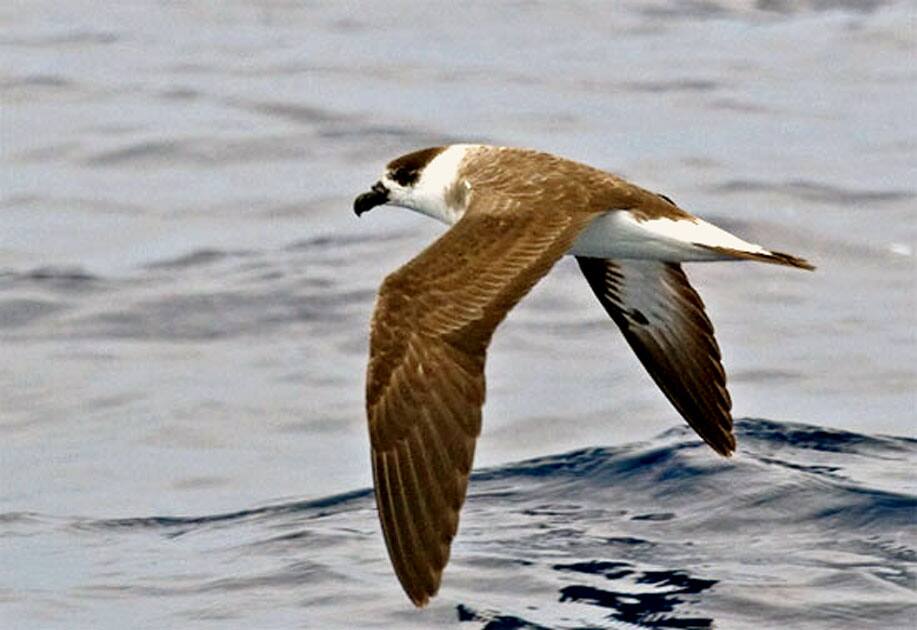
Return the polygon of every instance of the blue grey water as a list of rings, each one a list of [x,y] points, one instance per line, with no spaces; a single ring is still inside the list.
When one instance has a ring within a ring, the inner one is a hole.
[[[622,2],[376,2],[11,0],[0,6],[0,628],[24,628],[646,627],[709,628],[905,628],[915,623],[917,407],[917,71],[917,4],[890,0],[629,0]],[[811,259],[816,273],[741,263],[687,267],[718,330],[735,404],[740,452],[727,461],[699,443],[647,377],[569,260],[564,260],[511,315],[495,337],[488,366],[489,396],[470,494],[441,593],[423,612],[412,609],[391,572],[374,513],[362,399],[369,315],[380,280],[437,236],[443,228],[404,210],[379,209],[357,221],[349,206],[391,156],[455,140],[537,147],[613,170],[750,239]]]

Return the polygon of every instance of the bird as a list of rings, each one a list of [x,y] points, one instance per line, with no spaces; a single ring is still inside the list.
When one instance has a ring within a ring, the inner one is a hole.
[[[466,495],[485,399],[485,358],[494,331],[509,312],[564,255],[574,256],[591,290],[663,393],[699,436],[718,454],[729,457],[736,448],[726,376],[712,326],[701,299],[682,270],[682,262],[748,260],[810,270],[815,269],[807,260],[752,244],[687,212],[665,195],[654,193],[601,169],[538,150],[473,144],[458,144],[419,149],[390,161],[380,179],[353,201],[357,217],[383,204],[407,208],[451,226],[440,237],[381,283],[371,321],[365,400],[369,432],[375,500],[388,555],[401,586],[415,606],[422,607],[437,594]]]

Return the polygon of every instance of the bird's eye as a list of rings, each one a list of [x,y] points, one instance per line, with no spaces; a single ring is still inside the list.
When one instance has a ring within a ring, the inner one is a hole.
[[[403,186],[407,186],[412,183],[416,178],[411,170],[404,167],[400,167],[391,172],[390,178]]]

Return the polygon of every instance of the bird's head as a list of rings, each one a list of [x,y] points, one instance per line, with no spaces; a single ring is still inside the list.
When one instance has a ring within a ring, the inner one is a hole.
[[[379,205],[392,205],[404,207],[427,215],[447,223],[454,223],[465,209],[456,203],[455,187],[461,184],[458,171],[467,148],[463,145],[454,145],[449,147],[433,147],[406,154],[389,162],[383,175],[367,192],[360,194],[354,201],[354,212],[359,216]]]

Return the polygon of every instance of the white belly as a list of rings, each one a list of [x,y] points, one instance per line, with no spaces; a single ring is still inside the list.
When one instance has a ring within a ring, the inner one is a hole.
[[[711,224],[701,221],[661,219],[638,221],[628,211],[613,210],[599,217],[589,225],[573,244],[567,254],[600,258],[641,259],[661,260],[670,262],[723,260],[729,257],[698,246],[705,245],[758,253],[766,251],[759,246],[742,240]]]

